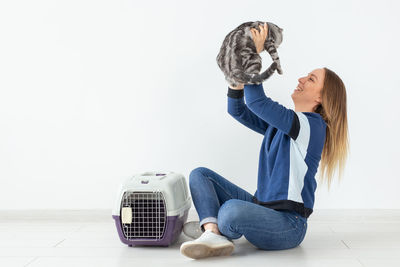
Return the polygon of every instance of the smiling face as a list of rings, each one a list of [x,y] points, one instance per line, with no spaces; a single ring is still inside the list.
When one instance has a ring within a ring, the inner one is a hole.
[[[320,94],[324,84],[325,69],[321,68],[320,69],[316,69],[311,72],[306,76],[302,77],[298,79],[299,83],[293,92],[291,96],[293,101],[295,105],[295,111],[308,112],[314,112],[314,109],[321,103],[321,99]]]

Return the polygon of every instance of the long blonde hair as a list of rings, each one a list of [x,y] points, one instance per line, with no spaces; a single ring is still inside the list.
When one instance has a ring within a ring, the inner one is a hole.
[[[344,84],[340,77],[334,72],[324,66],[325,72],[324,84],[321,93],[321,104],[316,107],[315,112],[319,113],[327,124],[325,142],[321,157],[320,171],[319,179],[322,181],[327,180],[328,184],[328,192],[337,166],[339,170],[339,181],[340,181],[343,173],[345,164],[349,150],[349,141],[347,115],[347,102],[346,89]]]

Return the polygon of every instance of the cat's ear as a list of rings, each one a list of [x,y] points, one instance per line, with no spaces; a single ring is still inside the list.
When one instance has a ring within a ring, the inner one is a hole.
[[[279,28],[280,32],[283,32],[283,29],[281,28]]]

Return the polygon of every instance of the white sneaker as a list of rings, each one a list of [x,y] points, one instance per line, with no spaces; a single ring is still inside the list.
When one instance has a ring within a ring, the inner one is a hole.
[[[201,222],[197,221],[192,221],[185,223],[183,226],[183,231],[185,235],[194,239],[196,239],[200,237],[203,233],[203,232],[199,224]]]
[[[209,228],[197,239],[192,241],[187,241],[183,243],[180,248],[180,252],[184,255],[191,258],[196,259],[212,256],[225,256],[229,255],[233,252],[234,248],[233,242],[229,240],[224,236],[213,233]]]

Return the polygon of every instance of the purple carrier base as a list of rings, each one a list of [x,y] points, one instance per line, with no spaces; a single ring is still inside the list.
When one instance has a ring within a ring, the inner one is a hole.
[[[119,216],[114,215],[112,216],[115,221],[119,237],[122,243],[129,245],[130,247],[135,246],[168,246],[176,241],[180,235],[182,231],[183,225],[186,221],[188,216],[188,209],[180,219],[178,215],[176,216],[167,216],[166,225],[164,233],[161,239],[151,238],[146,239],[144,238],[139,238],[132,240],[126,239],[122,230],[121,221]]]

